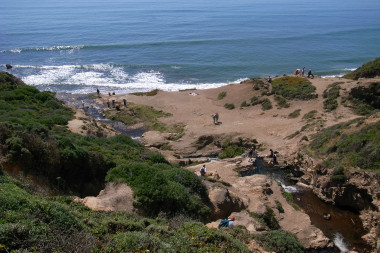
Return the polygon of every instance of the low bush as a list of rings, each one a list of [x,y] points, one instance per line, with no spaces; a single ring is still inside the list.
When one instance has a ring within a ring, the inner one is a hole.
[[[301,253],[306,252],[304,248],[294,235],[286,231],[278,230],[280,231],[269,231],[262,234],[256,235],[255,238],[264,248],[267,251],[273,252],[290,253]]]
[[[357,80],[360,78],[370,78],[378,76],[380,76],[380,57],[378,58],[377,58],[364,64],[360,67],[354,71],[350,73],[343,76],[345,78],[356,80]]]
[[[282,206],[281,202],[280,202],[277,200],[275,200],[276,206],[278,210],[280,213],[284,213],[284,210]]]
[[[271,101],[267,98],[266,98],[262,100],[261,99],[262,110],[269,110],[273,108],[272,105]]]
[[[344,83],[342,82],[335,82],[335,83],[328,85],[326,89],[324,90],[323,94],[323,98],[325,98],[325,100],[323,102],[323,106],[324,110],[329,112],[335,110],[338,106],[337,98],[339,97],[340,84]]]
[[[247,107],[250,105],[245,101],[243,101],[240,106],[241,107]]]
[[[228,103],[224,104],[224,107],[229,110],[233,110],[235,107],[235,105],[233,104]]]
[[[316,154],[326,156],[335,163],[332,166],[343,164],[347,167],[358,167],[362,169],[375,170],[380,170],[380,157],[378,151],[380,147],[380,121],[366,125],[354,131],[350,131],[351,125],[357,125],[363,120],[357,119],[348,122],[339,124],[325,129],[311,138],[313,138],[309,146]]]
[[[246,150],[242,147],[235,144],[229,143],[229,142],[223,145],[223,150],[219,155],[218,157],[221,159],[228,158],[230,158],[242,155],[245,151]]]
[[[290,105],[284,97],[277,95],[275,95],[274,98],[277,103],[278,108],[286,108],[290,107]]]
[[[315,110],[313,110],[305,114],[303,114],[305,115],[301,118],[308,121],[311,120],[315,119],[316,116],[318,112]]]
[[[157,95],[159,91],[158,89],[154,89],[154,90],[147,92],[139,92],[131,93],[132,95],[139,96],[153,96]]]
[[[288,119],[289,118],[291,119],[296,118],[300,116],[301,109],[298,109],[294,111],[288,115]]]
[[[224,92],[220,92],[218,95],[217,99],[220,100],[221,100],[227,96],[227,92],[223,91]]]
[[[256,96],[254,96],[250,99],[252,106],[253,104],[253,106],[261,103],[260,100],[260,98]]]
[[[317,97],[315,93],[316,88],[312,85],[310,81],[305,78],[298,77],[284,76],[286,77],[277,78],[273,80],[272,85],[272,93],[279,95],[287,99],[291,99],[309,100]]]
[[[164,164],[151,166],[144,163],[128,163],[130,164],[120,165],[110,170],[107,176],[107,181],[123,181],[133,188],[136,199],[134,205],[138,208],[143,210],[148,216],[154,216],[161,212],[169,214],[183,214],[200,219],[206,219],[209,214],[209,208],[202,203],[202,199],[207,198],[207,191],[200,179],[193,173],[189,171],[177,168],[173,168],[169,165]]]
[[[361,115],[367,115],[371,113],[375,110],[380,110],[380,82],[374,82],[366,86],[358,86],[352,88],[348,97],[344,103],[347,107],[349,105],[348,101],[350,101],[352,109],[356,114]]]

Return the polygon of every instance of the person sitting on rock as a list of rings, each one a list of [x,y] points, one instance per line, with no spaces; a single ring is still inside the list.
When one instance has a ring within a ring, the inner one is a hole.
[[[223,220],[219,223],[218,228],[225,227],[234,227],[235,225],[235,217],[233,216],[229,216],[227,219]]]

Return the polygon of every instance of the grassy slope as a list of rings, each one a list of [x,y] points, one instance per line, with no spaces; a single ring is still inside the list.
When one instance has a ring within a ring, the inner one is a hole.
[[[373,77],[380,76],[380,57],[364,64],[360,67],[354,71],[350,73],[345,75],[344,78],[353,79],[353,80],[357,80],[360,78],[371,78]]]

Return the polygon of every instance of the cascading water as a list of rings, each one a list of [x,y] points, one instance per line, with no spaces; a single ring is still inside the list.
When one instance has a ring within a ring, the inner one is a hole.
[[[346,243],[345,243],[343,238],[341,234],[340,233],[336,233],[334,237],[334,240],[333,241],[336,247],[340,248],[339,249],[342,253],[346,253],[350,251],[349,250],[347,247]]]
[[[365,234],[361,221],[358,215],[348,210],[343,210],[322,201],[310,189],[296,185],[286,177],[286,172],[283,168],[270,166],[265,162],[263,158],[257,158],[253,165],[255,169],[243,172],[241,176],[247,176],[255,174],[263,174],[280,183],[285,191],[292,194],[294,198],[294,202],[308,214],[313,225],[321,229],[324,234],[333,241],[336,246],[336,249],[330,250],[323,250],[320,252],[349,252],[350,249],[359,252],[370,252],[370,248],[361,237]]]

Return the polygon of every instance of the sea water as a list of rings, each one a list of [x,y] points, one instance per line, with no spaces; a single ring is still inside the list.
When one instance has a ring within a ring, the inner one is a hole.
[[[14,65],[10,72],[29,84],[43,90],[74,93],[87,93],[97,91],[123,93],[156,89],[166,90],[199,89],[218,87],[252,77],[265,77],[292,73],[295,69],[304,67],[321,76],[340,76],[379,56],[380,50],[380,0],[308,0],[194,0],[190,1],[176,0],[25,0],[0,1],[0,70],[6,70],[5,64]]]

